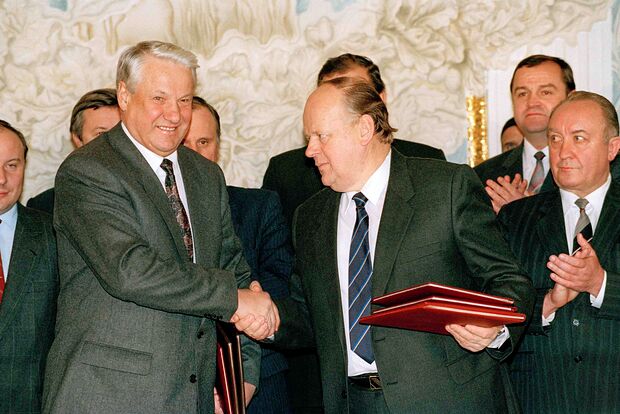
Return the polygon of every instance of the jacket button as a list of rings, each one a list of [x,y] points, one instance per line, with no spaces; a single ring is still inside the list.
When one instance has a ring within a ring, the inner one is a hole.
[[[578,326],[580,325],[580,321],[577,319],[573,319],[572,323],[574,326]]]
[[[579,363],[583,361],[583,357],[580,355],[576,356],[574,359],[575,363]]]
[[[203,337],[205,332],[201,330],[201,332],[200,330],[197,334],[197,338],[199,338],[199,339]]]
[[[190,382],[192,383],[196,383],[197,379],[196,375],[195,374],[191,374],[193,375],[190,375]]]

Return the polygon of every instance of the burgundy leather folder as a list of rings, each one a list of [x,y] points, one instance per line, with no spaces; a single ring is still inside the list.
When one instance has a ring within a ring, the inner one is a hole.
[[[216,322],[217,338],[217,343],[216,357],[217,359],[216,386],[225,414],[245,414],[244,380],[240,339],[239,335],[233,325],[226,323]]]
[[[445,325],[452,324],[465,325],[469,324],[486,327],[505,325],[524,322],[526,318],[524,314],[516,312],[516,307],[512,306],[512,299],[488,295],[478,292],[431,283],[426,283],[373,299],[373,303],[390,306],[376,310],[370,315],[361,318],[359,323],[429,332],[447,335]]]

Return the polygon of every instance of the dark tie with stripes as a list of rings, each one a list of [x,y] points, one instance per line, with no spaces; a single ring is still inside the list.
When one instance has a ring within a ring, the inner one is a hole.
[[[160,166],[166,172],[165,183],[165,189],[168,199],[175,214],[176,219],[182,232],[183,239],[190,261],[193,261],[193,242],[189,220],[184,207],[181,201],[178,190],[173,170],[173,162],[164,158]]]
[[[588,199],[580,198],[575,201],[575,204],[579,207],[580,213],[578,221],[574,233],[575,235],[573,243],[573,253],[579,246],[577,240],[577,236],[580,232],[586,240],[592,239],[593,231],[592,226],[589,218],[585,210],[588,203]]]
[[[362,193],[357,193],[352,197],[356,204],[357,217],[351,241],[349,260],[349,333],[351,349],[369,364],[375,360],[371,344],[370,331],[370,326],[360,325],[359,320],[361,316],[370,315],[371,286],[372,266],[368,239],[369,219],[365,207],[367,199]]]

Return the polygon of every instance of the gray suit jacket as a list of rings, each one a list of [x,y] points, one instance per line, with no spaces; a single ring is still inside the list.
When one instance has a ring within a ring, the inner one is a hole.
[[[125,134],[119,124],[101,138],[71,154],[60,167],[56,179],[55,225],[59,248],[60,290],[55,340],[50,351],[45,378],[44,411],[62,413],[111,413],[212,412],[215,369],[215,320],[229,320],[237,307],[237,286],[247,286],[250,274],[232,226],[224,177],[218,167],[198,154],[182,146],[177,151],[186,191],[194,241],[196,265],[188,260],[180,229],[161,184],[145,160]],[[257,384],[259,364],[255,370],[246,370],[247,380]],[[256,358],[260,360],[260,351],[257,346]]]
[[[469,167],[428,159],[406,158],[393,149],[391,171],[376,245],[372,283],[373,297],[417,284],[432,281],[514,298],[519,310],[530,314],[534,295],[531,284],[502,238],[480,182]],[[375,327],[371,329],[373,347],[387,405],[392,413],[426,413],[449,412],[470,413],[515,411],[514,400],[505,369],[499,363],[512,352],[524,329],[523,325],[510,327],[511,338],[503,349],[472,353],[460,348],[452,337],[391,328]],[[288,345],[307,345],[313,329],[319,357],[326,413],[346,413],[348,405],[347,356],[339,289],[336,251],[338,207],[341,194],[326,188],[300,206],[297,212],[294,234],[297,254],[290,299],[278,301],[282,323],[275,340]],[[311,330],[301,322],[311,320]]]
[[[50,215],[18,205],[18,216],[6,287],[0,309],[0,413],[39,413],[41,408],[41,396],[43,385],[43,375],[47,354],[53,339],[58,283],[56,244]]]
[[[549,276],[550,272],[546,265],[550,255],[568,252],[560,191],[556,190],[519,200],[502,209],[498,217],[505,229],[506,236],[514,253],[520,258],[537,291],[537,299],[532,319],[522,343],[511,364],[511,377],[525,413],[620,413],[620,322],[620,182],[613,180],[606,196],[592,243],[602,266],[607,272],[607,283],[603,304],[600,310],[591,306],[589,294],[582,293],[574,300],[558,310],[550,326],[543,328],[541,315],[544,296],[554,283]]]

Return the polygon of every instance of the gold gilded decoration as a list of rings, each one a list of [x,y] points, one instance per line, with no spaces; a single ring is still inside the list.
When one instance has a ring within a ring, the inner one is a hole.
[[[467,133],[468,147],[468,163],[472,168],[488,158],[487,122],[486,98],[477,96],[468,96],[466,99],[467,117],[468,125]]]

